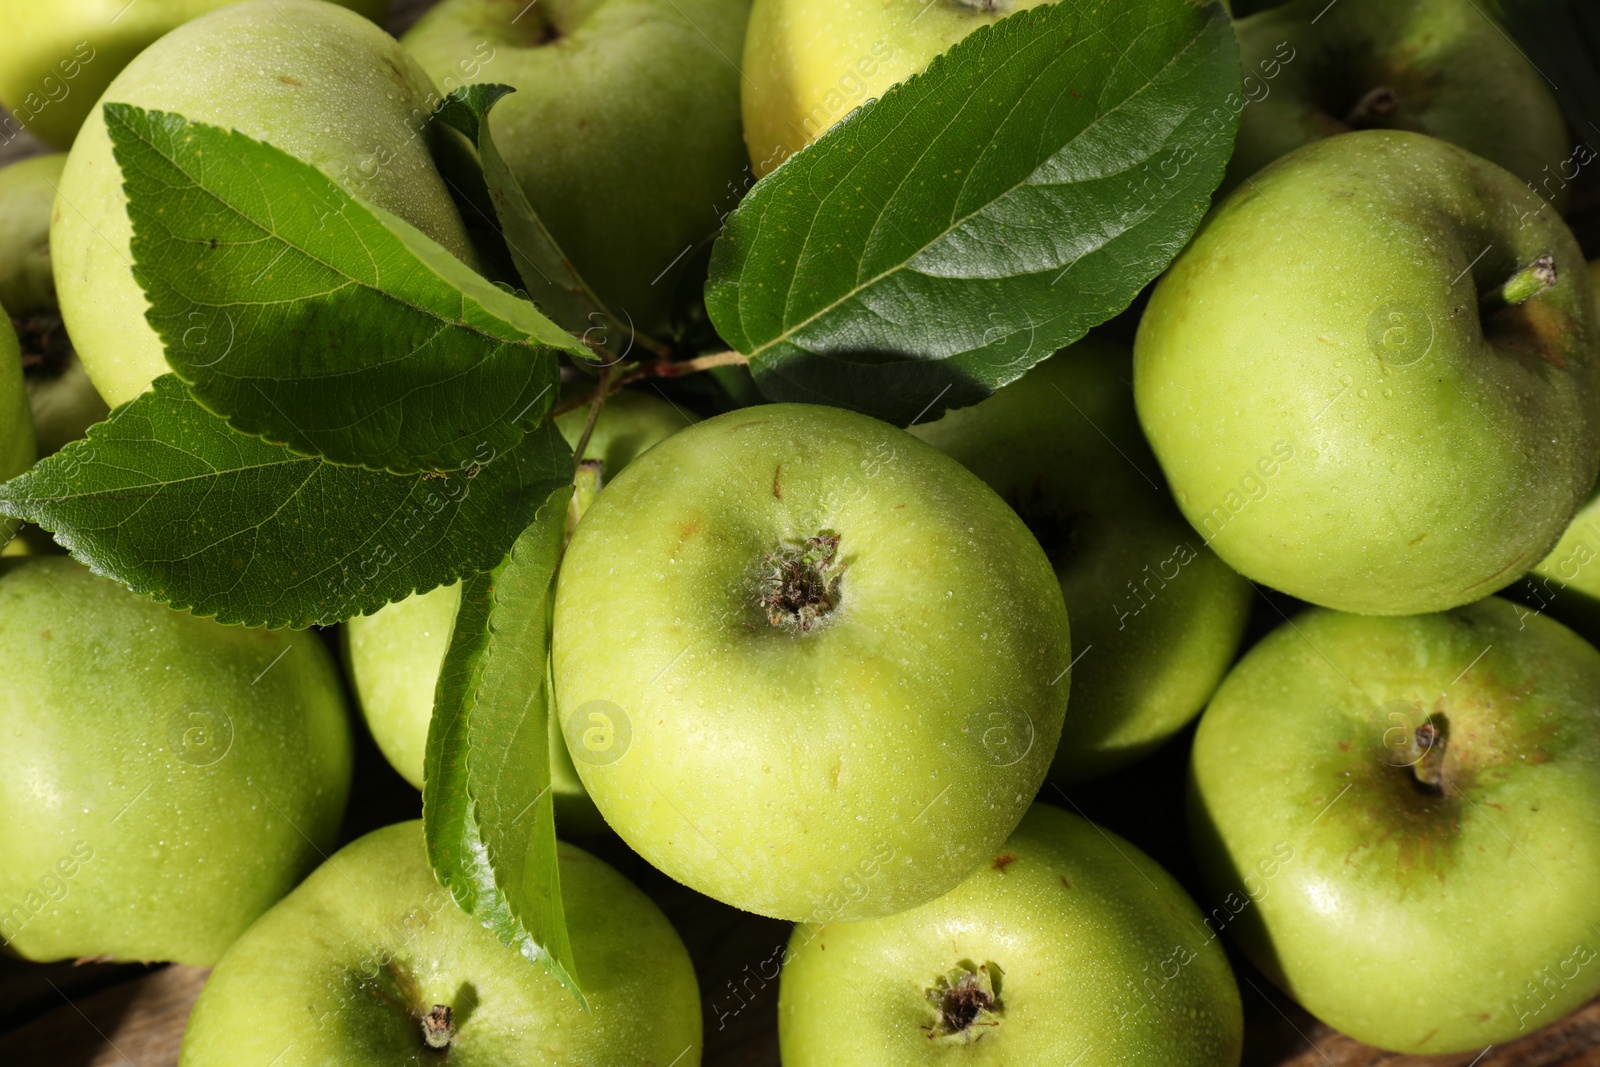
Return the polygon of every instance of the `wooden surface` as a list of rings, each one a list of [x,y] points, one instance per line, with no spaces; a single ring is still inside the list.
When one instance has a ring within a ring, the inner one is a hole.
[[[71,1001],[61,994],[58,1005],[36,1020],[0,1036],[0,1061],[12,1067],[175,1067],[183,1024],[208,972],[203,969],[175,966],[155,970]],[[1444,1057],[1417,1057],[1383,1054],[1318,1024],[1304,1026],[1299,1051],[1274,1062],[1281,1067],[1600,1067],[1600,1000],[1568,1019],[1511,1045]],[[737,1037],[708,1023],[706,1067],[778,1067],[775,1043],[775,986],[764,1000],[752,998],[749,1009],[756,1024]]]

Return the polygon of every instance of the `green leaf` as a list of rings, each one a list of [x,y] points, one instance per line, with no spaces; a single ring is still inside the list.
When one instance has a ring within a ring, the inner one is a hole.
[[[1242,78],[1231,24],[1219,7],[1178,0],[1091,5],[1069,0],[1021,12],[970,35],[918,75],[860,109],[758,183],[731,216],[714,250],[706,307],[723,338],[746,355],[761,391],[774,400],[834,403],[902,424],[977,401],[1124,308],[1185,244],[1203,216],[1232,148],[1239,114],[1228,98]]]
[[[551,594],[562,545],[571,485],[556,489],[498,567],[468,580],[441,673],[425,759],[424,814],[431,866],[459,904],[528,958],[540,961],[583,1003],[566,927],[559,883],[549,749],[550,692],[547,675]]]
[[[201,403],[243,432],[341,463],[400,473],[459,469],[481,444],[503,453],[543,419],[553,400],[559,371],[557,351],[587,356],[585,347],[523,300],[502,291],[404,220],[354,198],[309,164],[239,133],[124,104],[106,104],[106,120],[127,193],[136,275],[151,305],[146,317],[162,339],[168,362]]]
[[[274,627],[331,624],[494,565],[554,488],[571,484],[573,459],[552,421],[525,436],[516,447],[500,456],[486,446],[465,469],[443,474],[397,475],[332,464],[237,432],[195,402],[178,378],[169,374],[76,441],[0,488],[0,512],[39,524],[89,567],[157,600],[229,623]]]
[[[478,150],[483,175],[508,251],[528,294],[553,321],[596,348],[605,348],[618,337],[627,337],[629,328],[618,322],[577,271],[531,205],[521,185],[497,149],[490,131],[489,113],[498,100],[515,91],[511,86],[482,83],[464,86],[453,91],[436,114],[439,119],[462,133]]]

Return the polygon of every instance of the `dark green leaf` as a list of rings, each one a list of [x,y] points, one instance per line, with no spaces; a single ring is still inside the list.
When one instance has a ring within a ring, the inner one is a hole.
[[[1220,7],[1176,0],[1101,6],[1068,1],[1027,10],[972,34],[920,74],[866,105],[758,183],[731,216],[714,252],[706,305],[723,338],[749,357],[758,385],[772,399],[839,404],[900,423],[975,402],[1122,309],[1169,262],[1197,227],[1232,149],[1241,74],[1231,25]]]
[[[477,147],[483,174],[510,256],[531,298],[555,323],[600,349],[627,335],[626,327],[616,322],[607,308],[587,285],[532,207],[520,183],[498,151],[491,134],[489,114],[495,103],[515,89],[500,84],[473,84],[453,91],[436,116],[456,129]]]
[[[554,399],[559,350],[588,357],[588,350],[529,303],[502,291],[404,220],[355,199],[307,163],[242,134],[123,104],[107,104],[106,123],[125,179],[136,275],[152,306],[146,317],[162,338],[168,362],[204,405],[243,432],[341,463],[397,472],[459,469],[480,445],[506,452],[544,417]]]
[[[162,375],[149,391],[120,408],[78,440],[0,488],[0,512],[39,524],[90,567],[158,600],[230,623],[273,627],[330,624],[495,565],[553,489],[572,482],[572,454],[551,420],[502,455],[483,445],[475,463],[455,472],[402,476],[328,463],[237,432],[197,404],[175,375]]]
[[[550,593],[562,545],[571,486],[556,490],[495,571],[468,579],[440,678],[426,756],[425,813],[430,860],[438,877],[462,906],[528,958],[540,960],[582,1002],[562,908],[549,768],[549,691],[546,669],[549,642]]]

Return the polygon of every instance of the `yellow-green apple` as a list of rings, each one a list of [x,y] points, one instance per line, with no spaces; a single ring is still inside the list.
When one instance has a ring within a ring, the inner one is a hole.
[[[1193,746],[1190,815],[1195,851],[1214,893],[1239,901],[1229,926],[1250,958],[1312,1013],[1360,1041],[1408,1054],[1475,1052],[1552,1023],[1600,993],[1600,709],[1600,653],[1556,621],[1520,613],[1507,601],[1491,598],[1445,613],[1392,619],[1309,610],[1264,638],[1228,676],[1202,717]]]
[[[59,556],[0,562],[0,737],[0,810],[0,935],[12,953],[37,960],[89,957],[212,965],[247,926],[294,886],[332,844],[348,792],[352,765],[349,725],[337,673],[322,643],[312,634],[228,626],[166,608]]]
[[[349,674],[367,724],[381,751],[400,774],[419,789],[423,786],[424,756],[438,678],[460,601],[460,584],[452,584],[393,603],[368,616],[353,618],[344,625],[344,648]],[[597,477],[585,483],[587,490],[618,472],[642,452],[695,419],[666,401],[643,393],[624,391],[609,399],[600,414],[583,456],[583,469]],[[558,718],[551,716],[551,775],[556,817],[564,835],[592,833],[605,826],[588,797],[569,756]],[[555,421],[570,446],[576,447],[587,418],[587,408],[562,415]]]
[[[1251,587],[1211,552],[1177,512],[1137,423],[1129,384],[1131,355],[1124,346],[1091,337],[1063,350],[978,405],[954,411],[910,431],[961,462],[1010,503],[1039,541],[1057,572],[1077,648],[1071,707],[1051,771],[1052,780],[1065,783],[1096,777],[1130,763],[1172,735],[1199,713],[1236,654],[1252,601]]]
[[[539,963],[525,958],[456,906],[428,869],[420,821],[377,829],[340,850],[240,938],[210,976],[188,1021],[179,1062],[182,1067],[227,1067],[256,1063],[284,1067],[372,1067],[379,1064],[699,1065],[701,1040],[698,988],[689,956],[673,928],[654,903],[604,862],[573,846],[558,842],[557,853],[570,943],[587,1010]]]
[[[1281,158],[1223,201],[1157,285],[1138,327],[1133,382],[1139,418],[1184,514],[1221,558],[1245,576],[1320,605],[1370,614],[1404,614],[1445,609],[1481,598],[1511,583],[1548,553],[1595,481],[1600,462],[1600,341],[1586,264],[1570,231],[1518,178],[1457,146],[1409,131],[1352,132],[1312,142]]]
[[[52,208],[66,158],[63,152],[32,157],[0,167],[0,303],[15,319],[55,309],[56,303],[49,247],[49,231]]]
[[[745,143],[757,178],[822,135],[849,112],[924,69],[937,56],[978,28],[1050,0],[891,0],[860,6],[817,0],[754,0],[743,55],[744,81],[742,103]]]
[[[1051,565],[1026,527],[993,491],[953,460],[901,430],[840,408],[768,404],[727,413],[675,434],[638,458],[598,496],[576,529],[558,575],[551,657],[558,709],[580,776],[609,825],[648,861],[690,887],[745,910],[795,920],[872,918],[908,909],[948,891],[1001,844],[1022,818],[1049,765],[1065,714],[1070,658],[1067,616]]]
[[[109,410],[90,382],[60,324],[49,249],[49,230],[55,194],[66,159],[64,152],[33,157],[0,168],[0,302],[19,330],[25,381],[40,456],[51,455],[64,444],[84,436],[88,426],[105,418]]]
[[[744,153],[740,136],[738,67],[750,0],[548,0],[531,6],[523,0],[441,0],[404,37],[402,43],[446,93],[459,85],[490,81],[511,85],[518,92],[497,104],[490,121],[497,147],[562,250],[600,297],[625,319],[646,331],[662,325],[688,250],[715,232],[742,192]]]
[[[392,38],[365,18],[322,0],[247,0],[189,21],[138,55],[109,86],[101,100],[180,114],[191,120],[226,127],[267,142],[311,164],[352,193],[405,219],[464,260],[474,261],[465,229],[429,151],[431,109],[438,96],[429,79]],[[57,290],[66,327],[96,388],[113,407],[132,399],[168,368],[158,336],[145,320],[148,303],[130,268],[130,227],[118,166],[100,108],[94,110],[72,148],[61,181],[50,237]]]
[[[796,926],[785,955],[779,997],[779,1036],[784,1067],[905,1067],[946,1064],[1113,1067],[1237,1067],[1243,1034],[1240,997],[1223,949],[1180,884],[1137,848],[1077,816],[1036,803],[1004,845],[957,887],[930,903],[883,919]]]
[[[99,95],[131,60],[160,37],[197,16],[227,4],[227,0],[85,0],[7,0],[7,31],[0,39],[0,104],[7,114],[0,119],[8,128],[25,129],[57,149],[68,149]],[[386,9],[386,0],[334,0],[370,18],[380,20]]]
[[[1546,201],[1564,202],[1566,185],[1576,173],[1566,126],[1548,83],[1504,30],[1480,6],[1453,0],[1293,0],[1235,23],[1246,80],[1239,132],[1223,188],[1230,189],[1281,155],[1313,140],[1356,129],[1404,129],[1439,137],[1502,166],[1537,189]]]
[[[1511,589],[1533,610],[1546,611],[1575,629],[1591,642],[1600,640],[1600,494],[1593,494],[1576,514],[1549,555],[1531,570],[1523,581]],[[1590,263],[1591,283],[1600,299],[1600,260]]]

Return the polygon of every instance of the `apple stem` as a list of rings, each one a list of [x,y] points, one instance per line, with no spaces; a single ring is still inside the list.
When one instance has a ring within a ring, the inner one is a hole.
[[[1345,120],[1346,124],[1354,128],[1364,128],[1379,120],[1392,116],[1399,108],[1399,100],[1393,89],[1387,86],[1379,86],[1369,91],[1360,98],[1348,113]]]
[[[750,359],[742,353],[732,350],[699,356],[685,360],[658,360],[639,364],[612,379],[604,392],[608,397],[634,381],[644,378],[674,378],[722,366],[747,365]],[[550,413],[553,418],[590,405],[602,390],[558,404]]]
[[[603,484],[603,462],[598,459],[584,459],[577,464],[574,481],[574,492],[569,501],[565,537],[569,541],[583,515],[597,496]]]
[[[453,1018],[453,1011],[448,1005],[436,1004],[429,1011],[422,1020],[423,1035],[426,1046],[431,1049],[446,1049],[452,1045],[456,1033]]]
[[[1553,256],[1544,253],[1519,270],[1499,286],[1482,294],[1479,300],[1480,315],[1486,316],[1522,303],[1556,284],[1558,276]]]

